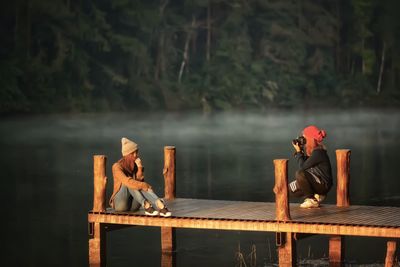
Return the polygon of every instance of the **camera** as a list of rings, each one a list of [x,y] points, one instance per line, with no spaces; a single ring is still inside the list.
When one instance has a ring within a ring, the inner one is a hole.
[[[298,138],[292,140],[292,143],[298,145],[302,151],[303,149],[303,148],[306,143],[306,138],[304,136],[301,136],[297,137]]]

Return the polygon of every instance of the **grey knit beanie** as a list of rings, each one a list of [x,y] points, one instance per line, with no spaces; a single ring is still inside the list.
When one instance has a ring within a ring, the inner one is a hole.
[[[138,150],[138,145],[134,142],[124,137],[121,139],[122,147],[122,155],[125,156],[137,150]]]

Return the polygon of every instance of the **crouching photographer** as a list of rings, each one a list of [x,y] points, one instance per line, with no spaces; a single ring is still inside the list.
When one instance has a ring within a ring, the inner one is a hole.
[[[312,125],[305,128],[302,133],[303,135],[292,141],[292,144],[295,150],[294,156],[298,164],[298,169],[295,175],[295,180],[289,183],[289,191],[291,195],[300,198],[304,198],[304,202],[299,206],[302,208],[317,208],[324,199],[332,186],[332,174],[330,160],[325,147],[322,142],[326,136],[326,132],[317,128],[316,126]]]

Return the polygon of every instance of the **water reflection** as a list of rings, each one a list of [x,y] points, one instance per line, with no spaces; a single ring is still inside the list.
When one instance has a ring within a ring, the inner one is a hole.
[[[2,201],[7,205],[6,231],[3,242],[7,244],[4,261],[7,265],[30,266],[54,265],[87,266],[87,212],[92,206],[92,154],[104,154],[108,155],[108,166],[120,158],[120,138],[127,135],[140,145],[147,178],[158,193],[164,192],[162,175],[163,157],[162,149],[164,145],[175,145],[177,149],[177,197],[259,201],[274,201],[272,159],[277,158],[290,158],[293,152],[290,142],[305,125],[314,123],[328,131],[327,144],[333,163],[335,158],[334,150],[338,148],[348,148],[352,149],[351,162],[351,200],[353,204],[400,206],[399,184],[397,177],[397,155],[400,148],[400,115],[398,111],[305,111],[299,112],[277,111],[264,114],[221,114],[209,117],[193,114],[112,114],[67,116],[59,115],[3,119],[0,123],[1,143],[3,150],[1,157],[3,177],[0,181],[3,189]],[[238,243],[246,251],[255,243],[260,266],[276,260],[270,258],[271,242],[274,255],[274,234],[182,229],[177,231],[177,266],[234,266]],[[113,266],[161,266],[159,228],[133,227],[108,234],[108,265]],[[377,239],[351,238],[348,242],[346,258],[364,263],[383,261],[384,241]],[[300,255],[307,255],[310,245],[316,258],[323,257],[327,250],[327,237],[308,238],[298,249]],[[106,171],[109,178],[108,197],[112,189],[110,167]],[[335,193],[329,195],[327,203],[335,203]],[[293,159],[289,163],[289,170],[292,175],[295,167]],[[22,250],[24,257],[19,256]]]

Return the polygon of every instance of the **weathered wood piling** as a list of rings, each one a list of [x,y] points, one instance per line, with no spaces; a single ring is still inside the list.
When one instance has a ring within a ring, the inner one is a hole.
[[[350,195],[349,191],[350,179],[350,157],[351,151],[347,149],[340,149],[336,151],[337,172],[337,176],[336,183],[337,181],[336,198],[336,205],[339,207],[348,207],[350,204]],[[329,242],[329,267],[341,267],[344,261],[344,253],[345,241],[343,236],[331,236]]]
[[[105,211],[106,207],[106,186],[107,182],[106,171],[106,157],[103,155],[95,155],[94,158],[94,194],[93,207],[93,211],[98,212],[100,212]]]
[[[390,267],[395,266],[396,262],[395,263],[396,259],[396,241],[392,240],[391,240],[387,242],[387,249],[385,261],[385,267]]]
[[[285,222],[286,221],[291,220],[289,207],[288,182],[288,159],[276,159],[272,162],[274,163],[275,177],[275,185],[273,190],[275,194],[276,216],[276,220]]]
[[[274,165],[275,179],[275,185],[273,190],[275,194],[276,220],[284,222],[291,220],[290,213],[289,205],[288,184],[288,159],[277,159],[273,161]],[[289,232],[277,232],[276,237],[278,250],[279,266],[291,266],[296,265],[296,241],[293,236],[293,233]]]
[[[176,166],[176,150],[174,146],[164,146],[164,166],[163,171],[165,186],[164,191],[164,199],[171,200],[175,199],[176,195],[176,182],[175,184],[176,176],[175,168]],[[169,227],[161,227],[161,245],[162,253],[172,253],[175,249],[175,243],[176,245],[175,236],[175,228]],[[163,256],[165,258],[169,257]]]
[[[106,232],[105,225],[97,222],[93,222],[88,224],[89,230],[89,262],[90,266],[98,267],[105,266],[106,260]],[[94,158],[93,171],[94,169],[94,185],[93,208],[92,212],[101,212],[105,211],[106,207],[106,186],[107,182],[106,171],[106,157],[103,155],[95,155]]]
[[[336,150],[337,172],[337,189],[336,193],[337,197],[337,207],[348,207],[350,204],[350,194],[349,190],[350,178],[350,157],[351,151],[348,149],[340,149]]]
[[[163,172],[165,185],[164,194],[165,192],[164,198],[168,200],[170,200],[175,199],[176,195],[176,170],[175,172],[176,164],[176,148],[173,146],[165,146],[164,149],[164,165]]]

